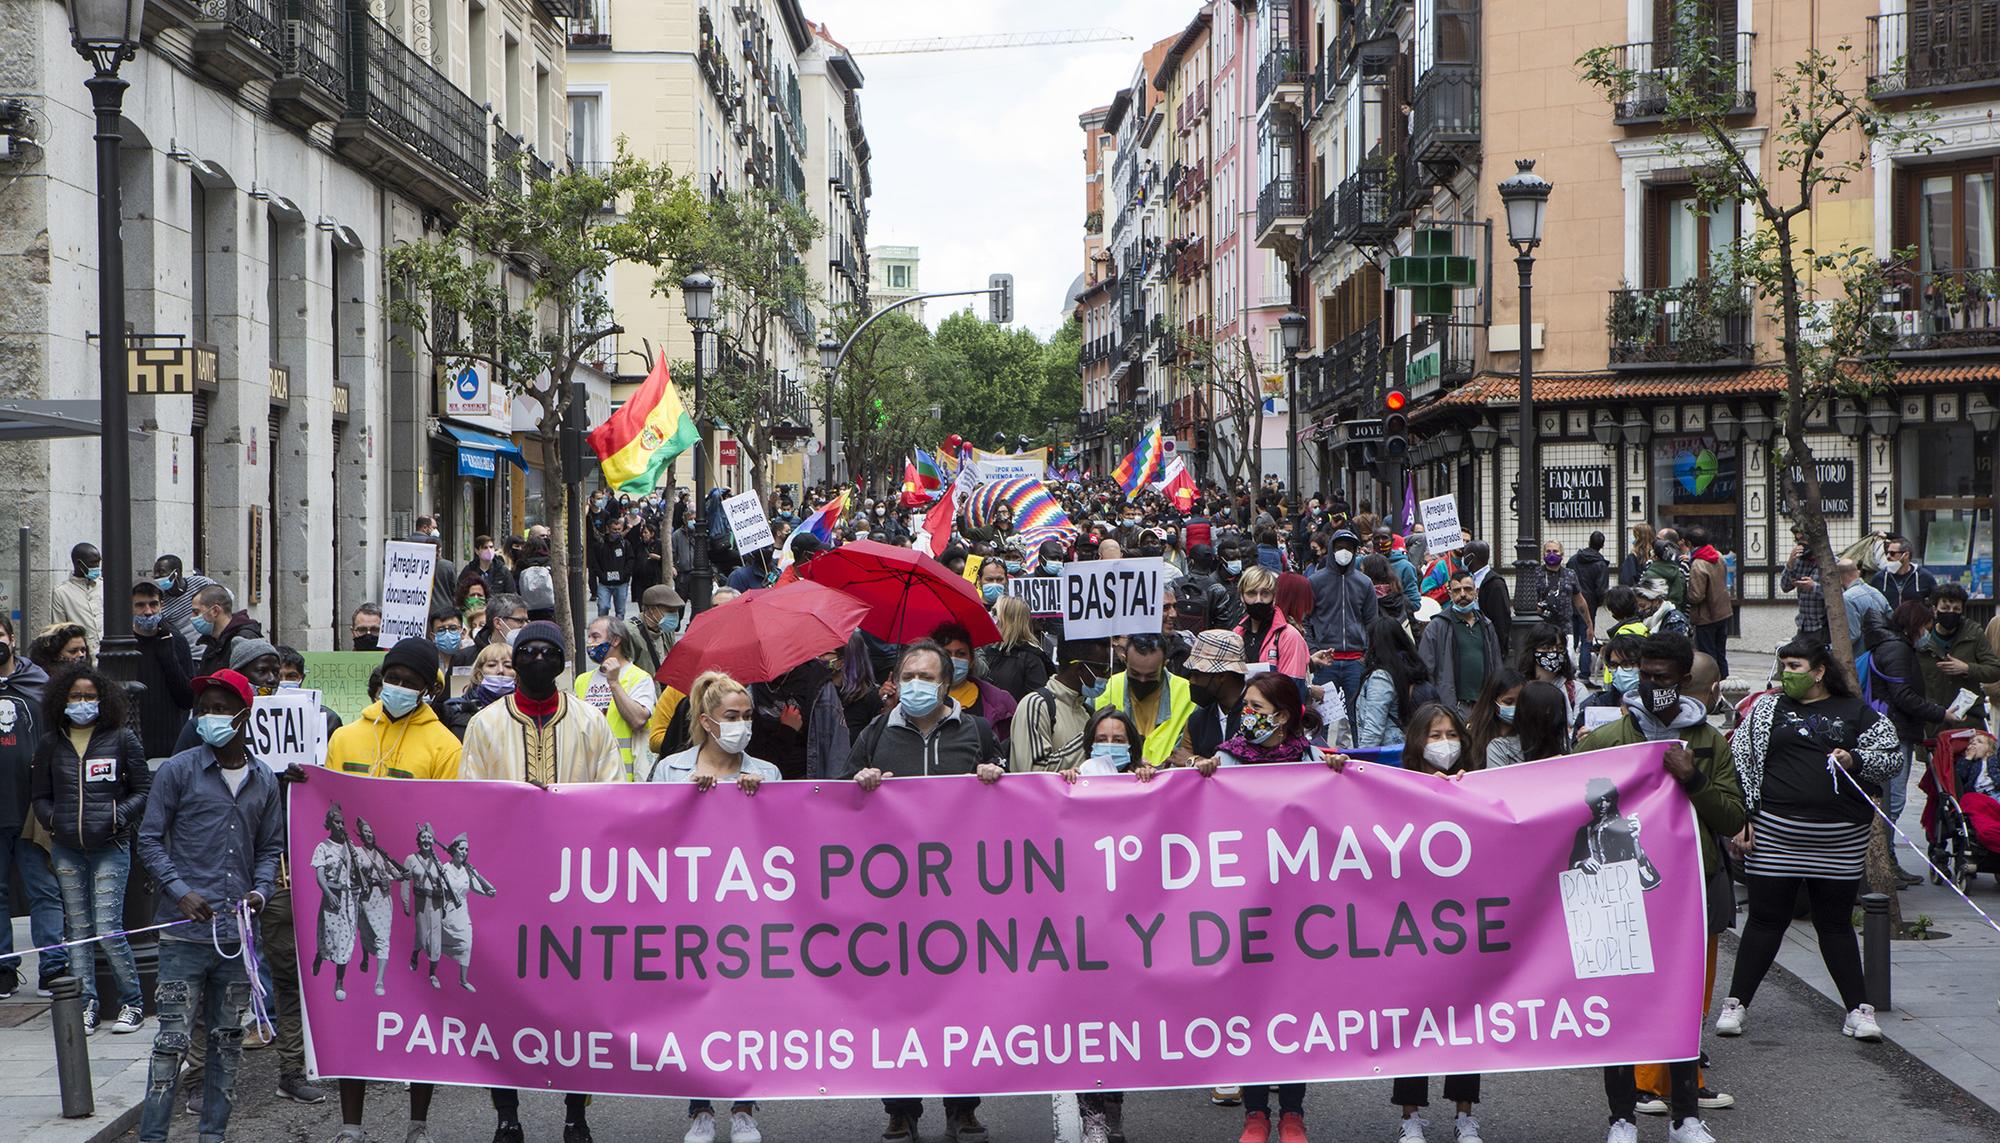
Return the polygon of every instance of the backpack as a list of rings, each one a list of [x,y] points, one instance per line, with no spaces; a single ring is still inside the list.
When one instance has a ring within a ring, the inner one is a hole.
[[[521,595],[531,610],[553,608],[555,603],[552,577],[547,565],[532,565],[521,570],[517,580]]]
[[[1907,680],[1888,676],[1875,667],[1871,650],[1858,653],[1855,662],[1857,675],[1860,679],[1861,695],[1864,702],[1879,715],[1887,716],[1891,713],[1887,693],[1888,687],[1904,684]],[[1875,683],[1879,678],[1884,685],[1878,695]]]

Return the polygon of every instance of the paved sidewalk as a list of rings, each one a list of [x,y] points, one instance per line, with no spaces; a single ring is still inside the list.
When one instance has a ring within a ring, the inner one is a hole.
[[[32,957],[22,967],[23,985],[11,1000],[0,1001],[0,1119],[6,1138],[47,1143],[90,1143],[115,1138],[136,1123],[143,1099],[155,1024],[150,1017],[139,1033],[113,1036],[107,1026],[89,1039],[95,1114],[83,1119],[62,1119],[49,1001],[36,995]],[[16,949],[32,947],[26,917],[14,921]]]

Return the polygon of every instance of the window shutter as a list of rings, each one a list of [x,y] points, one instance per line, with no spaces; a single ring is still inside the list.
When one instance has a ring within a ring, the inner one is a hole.
[[[1737,46],[1738,14],[1735,0],[1709,0],[1712,5],[1713,26],[1717,40],[1716,47],[1717,58],[1727,64],[1737,64]],[[1727,83],[1734,84],[1735,76],[1725,68],[1725,75],[1720,78]]]
[[[193,396],[193,408],[191,428],[195,430],[201,430],[206,428],[209,415],[209,395],[205,392],[197,390]]]
[[[1669,203],[1659,191],[1649,187],[1643,192],[1642,231],[1642,287],[1657,288],[1664,285],[1667,271],[1664,243],[1665,231],[1661,216]]]

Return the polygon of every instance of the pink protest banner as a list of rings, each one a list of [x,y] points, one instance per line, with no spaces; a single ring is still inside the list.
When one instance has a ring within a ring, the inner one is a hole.
[[[291,794],[291,847],[300,959],[328,962],[303,974],[309,1050],[315,1075],[676,1097],[761,1098],[1110,1090],[1594,1066],[1692,1057],[1698,1052],[1705,944],[1702,874],[1691,805],[1660,764],[1665,744],[1646,744],[1466,776],[1459,782],[1358,763],[1340,775],[1314,764],[1165,774],[1152,783],[1012,774],[989,788],[970,778],[892,779],[871,795],[847,783],[769,783],[756,795],[672,785],[564,787],[379,780],[317,771]],[[324,823],[338,804],[341,836]]]

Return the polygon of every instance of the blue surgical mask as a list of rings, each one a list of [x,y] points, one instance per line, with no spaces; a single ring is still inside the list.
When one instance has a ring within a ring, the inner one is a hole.
[[[172,591],[175,585],[175,578],[170,576],[168,577],[159,577],[155,578],[154,583],[163,593]]]
[[[1092,743],[1090,754],[1094,758],[1104,758],[1110,761],[1117,770],[1124,771],[1131,763],[1131,749],[1128,743]]]
[[[1237,576],[1242,573],[1244,565],[1242,560],[1232,560],[1226,562],[1224,566],[1227,573],[1232,576]]]
[[[1024,565],[1018,561],[1007,561],[1004,565],[1005,569],[1009,575],[1018,576],[1024,573]]]
[[[971,661],[954,658],[951,660],[953,673],[953,684],[956,685],[964,682],[969,675]]]
[[[1612,687],[1621,694],[1631,693],[1637,686],[1639,679],[1639,670],[1635,667],[1620,667],[1612,669]]]
[[[88,581],[95,582],[100,581],[102,572],[100,567],[93,567],[85,570],[84,576]]]
[[[440,650],[448,652],[456,651],[460,646],[462,638],[462,632],[458,630],[446,629],[434,633],[434,642]]]
[[[95,700],[70,701],[65,708],[65,716],[71,724],[78,726],[89,726],[99,718],[99,702]]]
[[[677,632],[680,626],[680,618],[678,614],[670,613],[661,617],[658,624],[661,631],[668,633]]]
[[[385,712],[393,719],[400,719],[415,710],[422,698],[422,694],[414,689],[392,684],[385,684],[380,691],[380,701]]]
[[[506,676],[491,676],[481,682],[475,690],[488,701],[493,700],[514,692],[516,688],[516,679]]]
[[[611,647],[608,641],[600,643],[592,644],[587,648],[587,655],[591,662],[601,664],[607,660],[610,654]]]
[[[1104,694],[1108,687],[1108,679],[1104,677],[1098,677],[1094,681],[1083,686],[1079,693],[1085,702],[1094,702]]]
[[[941,701],[940,689],[936,684],[923,680],[905,680],[898,685],[898,701],[907,716],[915,718],[925,717],[937,710]]]
[[[215,630],[214,624],[202,615],[196,614],[191,617],[192,626],[199,635],[206,636],[214,634]]]
[[[151,615],[134,615],[131,620],[135,635],[152,635],[157,633],[162,617],[156,613]]]
[[[233,716],[218,714],[200,715],[196,721],[197,734],[203,742],[213,748],[220,748],[236,738],[237,730]]]
[[[1450,605],[1452,611],[1457,614],[1464,615],[1470,614],[1477,610],[1477,604],[1460,604],[1455,602]]]
[[[992,605],[1004,594],[1004,584],[989,583],[981,586],[981,594],[985,604]]]
[[[303,689],[303,684],[302,680],[292,679],[281,679],[278,684],[278,690],[294,690]]]
[[[1063,561],[1044,561],[1042,565],[1042,569],[1044,573],[1051,576],[1060,575],[1065,566]]]
[[[1496,712],[1501,721],[1511,725],[1515,719],[1516,707],[1510,703],[1496,706]]]

